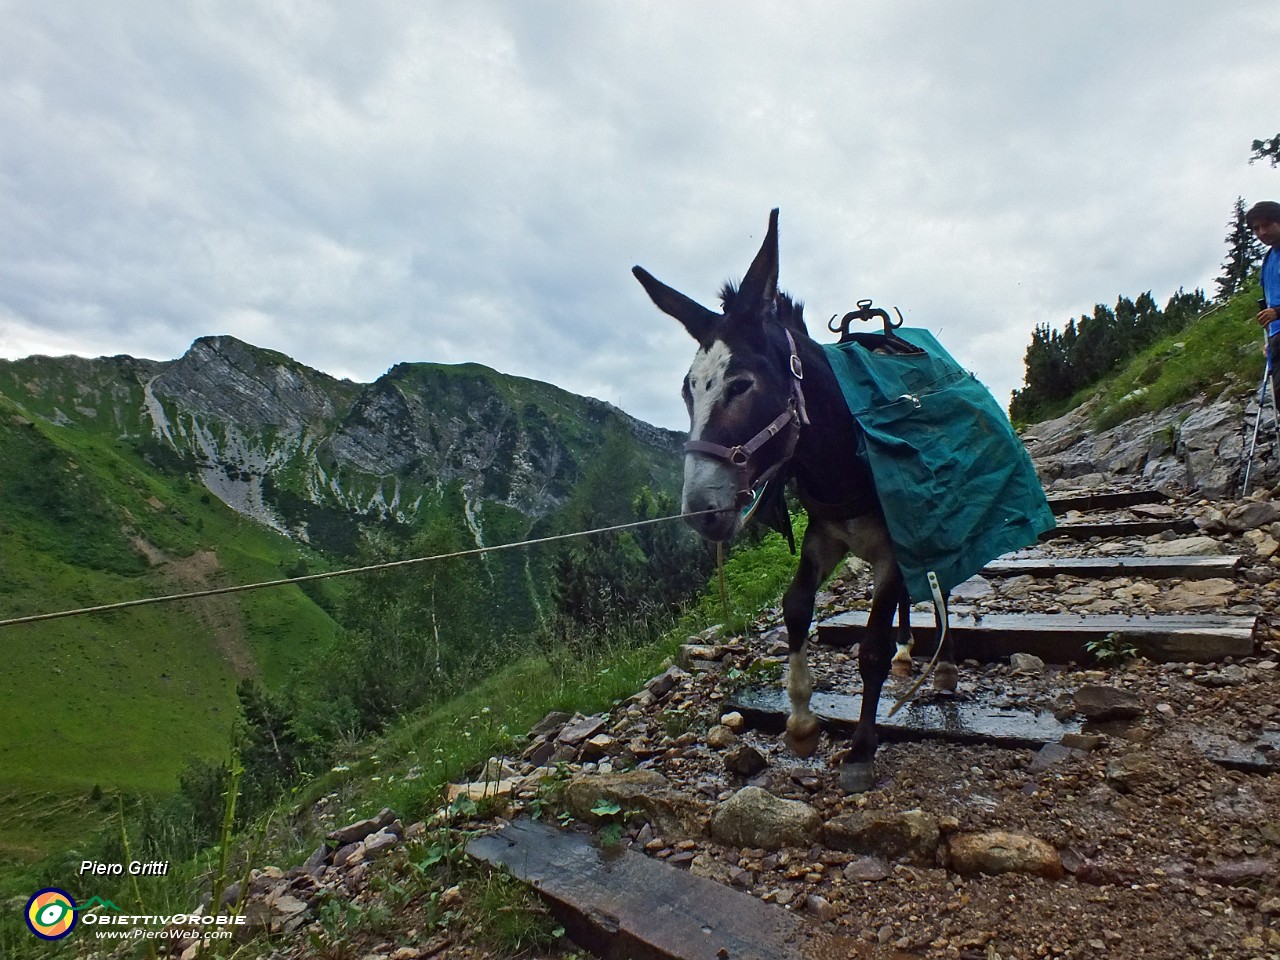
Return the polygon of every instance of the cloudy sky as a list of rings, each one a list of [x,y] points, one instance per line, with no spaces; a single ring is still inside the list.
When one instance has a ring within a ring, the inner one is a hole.
[[[704,303],[751,261],[772,206],[781,207],[781,285],[806,301],[812,329],[864,296],[901,308],[910,323],[927,327],[1004,402],[1021,381],[1023,353],[1035,323],[1062,324],[1100,302],[1149,290],[1162,302],[1179,287],[1212,287],[1234,198],[1280,198],[1280,170],[1248,162],[1251,140],[1280,132],[1280,19],[1271,0],[1223,3],[827,2],[385,2],[0,0],[0,357],[38,353],[178,357],[198,335],[231,334],[337,375],[368,382],[399,361],[478,362],[607,400],[646,420],[682,430],[687,424],[677,388],[694,350],[683,330],[652,307],[628,271],[635,262]]]

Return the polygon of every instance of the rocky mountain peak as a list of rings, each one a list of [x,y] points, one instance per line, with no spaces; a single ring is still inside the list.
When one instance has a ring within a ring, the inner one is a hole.
[[[167,397],[189,412],[254,428],[271,427],[296,432],[331,421],[346,411],[358,387],[297,363],[285,355],[248,344],[228,335],[197,338],[189,350],[154,379],[150,387],[158,396]]]

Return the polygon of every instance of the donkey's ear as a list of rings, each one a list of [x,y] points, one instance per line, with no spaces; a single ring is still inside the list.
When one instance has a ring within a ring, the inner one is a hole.
[[[638,265],[632,271],[652,300],[659,309],[681,322],[689,333],[700,343],[705,344],[710,338],[713,327],[720,320],[721,316],[659,281]]]
[[[761,247],[740,286],[735,304],[753,313],[761,306],[772,306],[776,300],[778,285],[778,246],[777,225],[779,212],[776,208],[771,211],[767,232]]]

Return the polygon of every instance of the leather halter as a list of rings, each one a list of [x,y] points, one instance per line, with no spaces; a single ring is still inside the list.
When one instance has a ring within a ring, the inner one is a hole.
[[[793,456],[802,425],[809,425],[802,386],[803,368],[790,330],[784,330],[790,350],[789,366],[791,375],[791,393],[785,410],[745,443],[732,447],[699,440],[691,440],[684,444],[684,452],[704,454],[725,461],[735,468],[738,480],[737,499],[739,508],[750,504],[754,497],[754,490],[769,481]],[[751,477],[752,459],[760,449],[787,427],[790,431],[783,456],[774,464],[759,473],[753,484]]]

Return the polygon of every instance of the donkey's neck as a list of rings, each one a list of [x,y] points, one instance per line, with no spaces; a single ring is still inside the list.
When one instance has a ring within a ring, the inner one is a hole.
[[[839,385],[820,345],[806,337],[797,338],[805,373],[804,390],[809,422],[801,431],[793,460],[793,472],[801,501],[811,512],[828,515],[829,519],[842,519],[878,512],[879,504],[869,468],[857,454],[861,430],[851,415]]]

